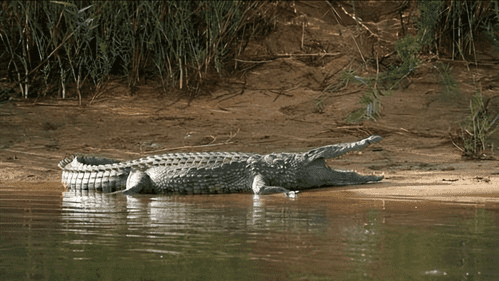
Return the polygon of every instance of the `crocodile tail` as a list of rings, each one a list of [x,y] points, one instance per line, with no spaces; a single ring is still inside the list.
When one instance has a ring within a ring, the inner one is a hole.
[[[127,177],[131,168],[120,165],[119,161],[110,159],[93,157],[89,157],[73,156],[74,157],[64,159],[58,165],[63,169],[62,180],[63,185],[69,189],[80,190],[89,190],[100,189],[105,192],[110,192],[122,189],[125,187]]]
[[[65,169],[66,166],[73,161],[74,157],[70,157],[66,158],[62,160],[58,163],[58,167],[62,169]]]
[[[58,163],[58,165],[62,170],[67,169],[69,164],[73,162],[76,157],[77,161],[78,162],[84,164],[96,166],[94,165],[103,165],[110,164],[119,163],[120,161],[112,159],[106,158],[90,157],[84,156],[77,154],[74,155],[66,158],[62,160]]]

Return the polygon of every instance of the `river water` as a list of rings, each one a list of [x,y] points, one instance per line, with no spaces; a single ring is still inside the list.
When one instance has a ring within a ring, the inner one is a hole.
[[[247,194],[178,196],[152,195],[128,196],[97,193],[65,192],[37,188],[31,184],[15,186],[0,186],[0,280],[294,280],[499,280],[499,204],[445,203],[416,200],[358,198],[352,193],[336,188],[321,189],[300,193],[297,199],[288,199],[282,195],[258,196]]]

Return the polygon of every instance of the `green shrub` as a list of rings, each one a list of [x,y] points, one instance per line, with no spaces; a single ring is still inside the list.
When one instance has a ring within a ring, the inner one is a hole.
[[[476,56],[474,41],[477,36],[482,32],[493,43],[497,41],[497,25],[499,18],[498,0],[478,1],[471,0],[455,1],[419,1],[419,6],[421,17],[418,26],[418,34],[421,33],[422,44],[428,46],[431,51],[438,54],[440,49],[444,48],[451,51],[451,55],[453,59],[459,56],[466,61],[468,55]]]
[[[439,70],[441,77],[441,86],[442,84],[441,92],[441,96],[442,100],[448,102],[457,100],[461,98],[461,94],[459,85],[453,76],[451,72],[454,69],[447,64],[441,63],[440,68],[436,68]]]
[[[484,152],[490,136],[492,134],[497,130],[497,126],[496,122],[499,118],[499,114],[494,118],[487,110],[487,106],[480,92],[477,92],[470,100],[470,114],[467,121],[465,123],[461,128],[461,132],[460,137],[463,143],[464,148],[462,149],[464,156],[475,158],[482,158]]]
[[[68,1],[1,1],[0,22],[0,38],[3,44],[1,57],[8,60],[7,66],[13,80],[18,83],[24,97],[28,97],[29,87],[42,80],[46,88],[49,83],[61,85],[63,98],[66,92],[66,86],[70,81],[74,82],[81,101],[80,90],[89,79],[97,91],[110,73],[125,76],[132,91],[140,77],[148,72],[161,79],[163,88],[174,87],[196,91],[211,70],[222,73],[225,64],[241,51],[250,37],[273,26],[275,4],[268,2],[219,1],[84,1],[66,0]]]

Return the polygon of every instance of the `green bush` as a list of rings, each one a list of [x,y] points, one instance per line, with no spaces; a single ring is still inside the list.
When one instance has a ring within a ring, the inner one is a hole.
[[[497,41],[497,37],[499,14],[499,6],[497,0],[480,1],[469,0],[457,1],[435,1],[419,0],[420,20],[418,24],[418,34],[421,34],[421,43],[429,47],[431,51],[438,54],[442,48],[451,51],[451,55],[453,59],[458,56],[467,61],[468,54],[475,56],[475,48],[474,41],[480,33],[484,34],[493,44]]]
[[[452,55],[453,59],[458,54],[465,60],[467,54],[475,54],[474,40],[476,32],[483,32],[493,45],[499,48],[499,41],[497,37],[499,17],[499,1],[473,1],[469,0],[461,1],[434,1],[422,0],[418,2],[420,18],[417,24],[418,31],[416,36],[408,35],[398,40],[395,44],[395,49],[403,64],[396,66],[390,65],[385,72],[377,74],[376,77],[359,77],[352,73],[345,72],[340,85],[344,85],[346,81],[367,85],[369,89],[363,96],[360,101],[362,108],[350,114],[345,121],[350,123],[370,119],[374,120],[380,116],[381,110],[380,96],[390,92],[390,90],[397,88],[402,80],[416,70],[421,63],[418,57],[419,53],[425,48],[438,54],[439,49],[445,46],[445,42],[450,42],[452,47]],[[450,74],[451,68],[442,64],[442,77],[443,95],[444,99],[454,98],[459,95],[459,86]],[[333,86],[327,89],[334,89]]]
[[[487,111],[487,106],[480,92],[478,92],[470,99],[470,114],[467,121],[465,123],[461,128],[461,132],[460,137],[463,143],[464,148],[462,150],[464,155],[473,158],[482,158],[484,152],[486,148],[486,144],[488,143],[488,139],[497,129],[496,121],[498,120],[499,116],[498,114],[495,118]]]
[[[132,90],[142,74],[148,72],[160,78],[163,87],[175,87],[196,91],[199,85],[206,77],[208,71],[222,72],[225,64],[239,52],[250,37],[273,26],[275,4],[267,2],[219,1],[83,1],[67,0],[69,1],[1,1],[0,22],[0,35],[3,45],[1,58],[8,61],[7,67],[11,77],[19,86],[24,97],[28,97],[29,87],[41,82],[47,87],[50,83],[59,85],[64,98],[68,82],[74,82],[81,100],[80,88],[90,79],[98,90],[109,74],[120,75],[126,78]]]

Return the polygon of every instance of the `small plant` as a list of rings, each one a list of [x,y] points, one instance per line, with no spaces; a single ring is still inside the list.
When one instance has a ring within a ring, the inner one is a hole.
[[[395,49],[398,55],[403,61],[402,65],[397,69],[399,76],[401,77],[410,73],[413,72],[416,67],[420,65],[420,61],[417,56],[422,47],[421,40],[422,42],[421,35],[415,37],[411,35],[408,35],[403,38],[399,39],[395,44]]]
[[[376,88],[370,88],[370,90],[364,94],[361,98],[359,102],[364,107],[357,110],[348,115],[345,121],[347,123],[354,123],[358,122],[362,120],[375,120],[379,118],[381,111],[381,107],[380,96],[382,95],[380,90]]]
[[[319,113],[324,113],[324,105],[323,103],[325,98],[323,97],[325,96],[321,96],[315,100],[315,108],[314,112]]]
[[[460,91],[458,82],[456,81],[451,72],[453,68],[451,67],[447,64],[441,63],[440,72],[441,76],[442,90],[441,94],[444,101],[448,101],[455,100],[460,98]]]
[[[10,88],[0,88],[0,105],[7,102],[13,97],[16,95],[15,90]]]
[[[398,55],[402,60],[402,64],[398,66],[391,65],[388,70],[375,76],[367,77],[362,77],[358,76],[351,70],[342,72],[342,84],[346,84],[346,81],[359,84],[364,84],[370,88],[361,98],[359,102],[364,107],[348,115],[346,123],[355,123],[364,120],[375,120],[380,117],[381,111],[381,105],[380,96],[391,95],[393,90],[398,88],[403,80],[414,71],[421,63],[417,56],[421,49],[421,45],[419,37],[415,37],[409,35],[397,41],[395,47]]]
[[[436,35],[435,35],[438,24],[441,20],[443,16],[442,10],[444,9],[445,1],[420,1],[418,4],[419,11],[421,16],[417,25],[418,31],[421,41],[420,41],[423,45],[432,46],[435,42]]]
[[[464,156],[475,158],[483,158],[485,149],[488,142],[488,137],[496,131],[497,127],[496,122],[499,118],[498,114],[493,120],[491,115],[487,110],[487,106],[488,102],[484,103],[483,97],[479,91],[470,100],[470,114],[465,124],[461,128],[460,138],[463,144],[463,148],[461,148],[454,143],[463,153]]]
[[[375,120],[380,117],[381,111],[381,104],[380,97],[383,96],[391,95],[391,88],[387,89],[382,86],[380,82],[383,78],[377,77],[365,77],[357,76],[354,71],[350,70],[342,72],[342,83],[352,83],[364,85],[368,86],[368,91],[364,93],[359,102],[362,106],[362,108],[355,111],[348,115],[345,122],[350,123],[354,123],[359,122],[363,120]]]

